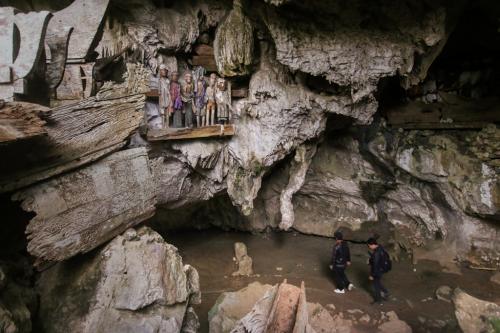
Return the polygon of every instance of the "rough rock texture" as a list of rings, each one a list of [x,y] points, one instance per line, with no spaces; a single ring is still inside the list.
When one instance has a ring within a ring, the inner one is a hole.
[[[491,276],[490,281],[494,282],[495,283],[500,285],[500,272],[497,272],[495,273]]]
[[[389,320],[385,322],[378,326],[378,332],[381,333],[402,332],[400,333],[412,333],[412,330],[408,324],[398,318],[397,314],[393,311],[391,311],[386,314]]]
[[[23,260],[16,258],[17,262],[8,263],[0,262],[0,331],[5,333],[32,332],[32,314],[36,312],[38,303],[36,294],[30,285],[30,282],[25,273],[29,271],[29,264]]]
[[[483,160],[478,160],[474,152],[495,142],[498,128],[488,128],[480,132],[450,132],[446,133],[427,131],[400,132],[377,126],[367,129],[357,128],[327,136],[319,146],[305,177],[303,185],[293,197],[294,228],[305,233],[330,236],[341,226],[357,231],[366,223],[381,233],[388,228],[382,223],[389,222],[388,226],[393,226],[390,237],[408,250],[422,246],[429,251],[434,248],[434,254],[426,257],[451,262],[456,258],[490,266],[498,264],[499,253],[498,238],[495,225],[486,221],[498,220],[498,173],[496,154],[485,149]],[[245,220],[250,229],[262,230],[267,226],[275,227],[282,217],[280,195],[287,187],[288,175],[295,162],[291,161],[279,168],[273,170],[272,177],[267,178],[256,201],[255,211]],[[439,251],[439,246],[447,246],[448,250],[444,253]]]
[[[313,3],[310,8],[303,8],[305,13],[316,10],[325,14],[320,16],[314,14],[314,19],[307,15],[286,15],[291,11],[267,10],[264,20],[276,46],[278,61],[292,69],[317,76],[323,76],[329,81],[348,88],[352,103],[368,104],[367,111],[363,116],[358,118],[358,123],[369,123],[377,108],[377,102],[373,95],[381,78],[398,74],[403,76],[422,75],[420,66],[417,66],[415,57],[423,57],[442,41],[446,39],[446,10],[437,3],[428,11],[423,3],[414,3],[410,1],[382,4],[377,8],[378,18],[370,18],[364,2],[352,3],[348,11],[337,1],[327,1],[323,4]],[[383,28],[383,23],[390,16],[399,18],[389,30]],[[340,17],[331,21],[330,17]]]
[[[483,301],[472,296],[457,288],[454,292],[452,300],[455,306],[455,314],[461,329],[465,333],[488,332],[495,332],[493,326],[492,320],[500,321],[500,306],[494,303]]]
[[[37,214],[30,222],[27,228],[29,242],[28,251],[33,255],[44,261],[57,261],[69,258],[79,253],[84,253],[111,239],[128,228],[152,216],[154,212],[155,189],[145,148],[137,148],[119,152],[80,170],[69,173],[19,192],[15,196],[15,200],[23,200],[22,207],[27,211],[32,211]]]
[[[234,7],[226,18],[219,25],[216,32],[214,43],[214,53],[218,71],[222,76],[231,76],[246,75],[250,73],[251,67],[253,60],[254,47],[253,28],[251,21],[243,12],[241,0],[234,0]]]
[[[287,185],[280,194],[280,210],[281,216],[280,229],[288,230],[292,226],[295,219],[292,198],[295,193],[302,187],[305,179],[306,173],[309,168],[312,158],[316,152],[316,144],[305,144],[297,148],[295,154],[294,159],[291,166],[290,166],[289,181]]]
[[[38,285],[41,302],[40,312],[41,324],[45,332],[180,332],[182,327],[196,327],[196,323],[186,323],[188,319],[197,320],[189,306],[200,290],[190,289],[197,283],[189,279],[194,275],[184,273],[195,269],[183,266],[182,260],[175,247],[165,242],[158,234],[144,227],[137,230],[129,229],[122,235],[117,237],[102,250],[58,264],[43,272]]]
[[[362,184],[378,178],[371,164],[362,157],[359,150],[359,143],[351,137],[344,137],[337,140],[327,140],[320,147],[312,162],[302,187],[298,192],[294,200],[296,215],[294,226],[298,231],[331,236],[342,225],[348,225],[353,229],[359,229],[362,223],[368,221],[374,221],[378,219],[377,211],[374,206],[363,198]]]

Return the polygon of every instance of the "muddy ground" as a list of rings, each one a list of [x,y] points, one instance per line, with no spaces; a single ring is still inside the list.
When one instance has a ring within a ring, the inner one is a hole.
[[[318,302],[323,305],[334,304],[337,310],[360,309],[364,312],[376,317],[382,311],[394,311],[411,326],[414,332],[456,332],[457,328],[453,310],[453,305],[435,298],[435,290],[442,285],[447,285],[453,288],[459,287],[468,293],[479,298],[500,303],[500,288],[489,280],[493,272],[473,270],[464,267],[460,268],[461,274],[444,273],[437,263],[429,261],[422,261],[415,265],[407,258],[393,264],[393,270],[384,277],[385,284],[392,294],[392,299],[382,305],[371,305],[371,286],[368,279],[367,250],[365,245],[351,245],[352,265],[348,271],[348,276],[356,287],[354,291],[341,295],[335,294],[332,276],[328,267],[333,243],[332,239],[291,232],[253,234],[218,230],[199,230],[171,233],[164,235],[166,241],[178,247],[184,262],[193,265],[199,272],[202,292],[202,304],[195,308],[201,323],[201,332],[208,332],[208,312],[222,292],[239,290],[254,281],[274,284],[286,279],[297,286],[304,279],[308,302]],[[231,273],[236,270],[233,260],[233,244],[238,241],[244,242],[247,246],[249,255],[253,258],[254,271],[259,277],[232,277]],[[427,321],[440,320],[447,322],[446,328],[432,329],[422,323],[423,318]]]

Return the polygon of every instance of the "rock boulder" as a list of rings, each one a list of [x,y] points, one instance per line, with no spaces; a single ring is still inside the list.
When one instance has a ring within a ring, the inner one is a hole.
[[[190,305],[194,302],[199,302],[199,284],[195,270],[188,265],[184,266],[176,248],[164,241],[160,235],[145,226],[137,230],[130,229],[116,238],[101,250],[60,263],[42,273],[38,286],[41,303],[39,316],[44,332],[180,332],[182,327],[198,327],[197,318]]]

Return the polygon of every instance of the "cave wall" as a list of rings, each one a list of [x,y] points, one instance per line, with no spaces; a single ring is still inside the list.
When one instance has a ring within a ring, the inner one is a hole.
[[[495,236],[480,240],[482,234],[496,235],[498,215],[498,170],[496,152],[497,123],[496,68],[488,59],[496,54],[494,23],[499,8],[484,1],[480,3],[433,1],[368,2],[314,1],[247,2],[243,1],[107,1],[85,7],[93,21],[86,26],[76,19],[72,31],[62,29],[59,35],[54,32],[66,22],[60,17],[78,16],[85,1],[79,0],[66,7],[52,1],[9,3],[22,11],[49,10],[45,43],[36,55],[45,66],[33,62],[33,71],[23,77],[12,64],[13,81],[2,87],[8,92],[19,80],[31,86],[45,70],[49,93],[41,138],[30,138],[42,147],[34,153],[25,138],[0,146],[13,159],[19,151],[20,167],[7,167],[0,184],[2,192],[22,200],[23,207],[37,214],[28,227],[30,253],[46,260],[62,260],[97,247],[131,225],[145,221],[156,209],[155,224],[192,226],[213,225],[256,231],[270,227],[329,235],[340,225],[356,230],[369,223],[376,227],[382,220],[395,226],[397,241],[405,247],[422,246],[432,239],[451,241],[462,258],[474,252],[494,253],[483,260],[496,263]],[[162,142],[148,142],[145,135],[153,102],[144,96],[154,84],[160,64],[184,74],[200,60],[200,49],[213,49],[213,57],[206,67],[247,90],[247,94],[232,101],[232,119],[237,131],[231,138]],[[133,199],[148,198],[134,209],[113,200],[104,215],[100,200],[85,195],[86,186],[80,191],[64,190],[84,175],[92,176],[101,192],[127,200],[123,192],[134,193]],[[134,172],[122,171],[122,183],[99,166],[133,152],[142,148],[143,163],[124,160],[133,166]],[[478,48],[474,62],[456,43],[468,23],[475,22],[478,27],[467,30],[466,46]],[[10,96],[9,104],[24,100],[35,102],[33,89]],[[50,237],[65,240],[54,257],[45,230],[56,233]],[[74,86],[74,73],[80,73],[86,79]],[[70,208],[81,201],[87,205],[85,211]],[[478,16],[486,15],[488,24],[479,27]],[[64,219],[69,232],[53,222]],[[100,225],[79,222],[95,220],[98,213]],[[463,21],[472,9],[476,18]],[[81,89],[77,94],[69,94],[67,88]],[[468,126],[468,110],[475,121]],[[476,33],[482,38],[469,38]]]

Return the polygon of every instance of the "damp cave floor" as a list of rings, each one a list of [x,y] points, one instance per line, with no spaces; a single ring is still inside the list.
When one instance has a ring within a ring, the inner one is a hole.
[[[461,274],[445,273],[435,261],[420,261],[416,266],[407,258],[393,264],[393,270],[384,276],[384,283],[391,293],[392,299],[382,305],[372,306],[371,287],[368,279],[367,250],[364,245],[350,244],[352,265],[346,273],[356,288],[352,291],[342,295],[335,294],[332,273],[328,268],[333,240],[329,238],[302,234],[295,232],[271,232],[255,234],[214,229],[204,230],[182,231],[170,232],[164,235],[165,240],[178,248],[184,263],[194,266],[199,271],[202,294],[202,303],[194,307],[201,324],[200,332],[208,332],[208,312],[215,303],[220,294],[227,291],[236,291],[255,281],[262,283],[275,284],[287,279],[289,283],[300,286],[301,281],[305,281],[307,301],[320,303],[324,306],[333,303],[337,311],[345,311],[351,309],[359,309],[373,318],[379,317],[381,311],[395,311],[399,317],[410,325],[414,332],[443,332],[442,329],[431,330],[420,322],[419,317],[432,320],[450,320],[455,321],[453,304],[435,299],[435,290],[442,285],[457,287],[474,296],[489,301],[500,302],[500,288],[489,280],[493,272],[476,270],[461,267]],[[234,252],[233,247],[235,242],[244,242],[248,248],[248,254],[253,258],[254,277],[231,277],[236,268],[233,260]],[[368,332],[373,330],[360,328],[359,332]],[[450,333],[457,328],[449,328]]]

